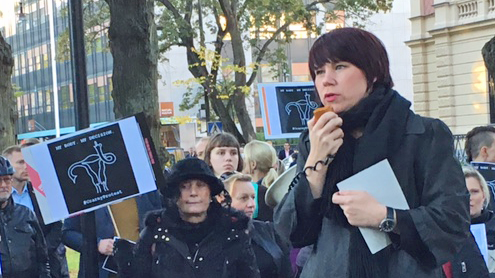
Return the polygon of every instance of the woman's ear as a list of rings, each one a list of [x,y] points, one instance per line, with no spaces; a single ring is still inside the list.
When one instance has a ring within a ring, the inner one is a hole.
[[[256,164],[257,166],[256,161],[250,161],[249,165],[250,167],[251,173],[254,172],[255,168],[256,170]]]

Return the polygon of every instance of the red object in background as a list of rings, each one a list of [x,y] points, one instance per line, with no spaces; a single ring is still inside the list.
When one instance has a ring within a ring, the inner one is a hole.
[[[452,266],[451,262],[448,262],[443,265],[442,266],[444,273],[446,278],[453,278],[452,267]]]
[[[46,196],[42,186],[40,177],[37,171],[28,164],[26,162],[27,167],[28,175],[29,173],[30,180],[33,186],[33,188],[43,195],[45,198]]]

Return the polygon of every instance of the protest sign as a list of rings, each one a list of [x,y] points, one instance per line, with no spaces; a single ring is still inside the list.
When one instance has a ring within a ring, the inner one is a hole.
[[[313,116],[313,111],[320,105],[316,102],[314,90],[314,84],[310,82],[292,82],[288,83],[276,83],[258,84],[258,89],[260,100],[260,105],[264,126],[265,139],[272,139],[298,138],[301,132],[307,130],[307,123]]]
[[[44,222],[48,224],[82,212],[89,212],[104,206],[155,190],[158,184],[164,183],[163,177],[155,150],[143,114],[138,115],[94,128],[87,129],[23,149],[21,149],[28,167],[28,171],[40,208]]]
[[[494,199],[495,195],[495,164],[486,162],[471,162],[470,164],[483,176],[487,183],[490,194],[490,202],[486,209],[494,211],[493,210],[495,207],[495,203]],[[488,222],[485,223],[486,227],[488,247],[489,250],[495,250],[495,218],[491,218]]]

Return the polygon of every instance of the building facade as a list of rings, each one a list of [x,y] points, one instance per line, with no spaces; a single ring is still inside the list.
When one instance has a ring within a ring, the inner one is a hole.
[[[67,0],[2,0],[1,9],[2,15],[0,30],[12,48],[14,61],[14,67],[12,80],[15,90],[18,117],[17,124],[17,132],[19,140],[32,137],[55,137],[54,89],[52,80],[51,45],[50,38],[49,17],[53,14],[55,42],[59,48],[59,37],[67,30],[69,24]],[[112,57],[108,50],[108,43],[106,37],[103,33],[87,46],[87,66],[90,119],[91,123],[114,121],[111,78],[113,68]],[[56,65],[60,129],[62,135],[74,131],[75,120],[74,109],[74,96],[72,82],[72,70],[70,58],[59,55]],[[49,1],[52,1],[53,12],[48,11]]]
[[[495,0],[421,0],[411,2],[411,17],[412,31],[411,38],[407,43],[411,50],[412,55],[413,83],[415,111],[423,115],[442,119],[451,129],[454,134],[464,134],[475,126],[495,123],[495,109],[493,109],[493,88],[490,88],[487,72],[480,49],[495,35]]]

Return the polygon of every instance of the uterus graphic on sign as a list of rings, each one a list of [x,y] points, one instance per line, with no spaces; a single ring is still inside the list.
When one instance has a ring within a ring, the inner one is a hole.
[[[135,176],[118,123],[91,133],[76,136],[47,145],[52,158],[62,191],[69,213],[79,211],[139,193]]]
[[[314,86],[297,86],[293,87],[276,87],[276,91],[278,104],[278,112],[280,120],[280,125],[282,133],[299,133],[307,129],[307,123],[313,115],[313,111],[320,105],[314,100]]]
[[[73,171],[78,168],[83,168],[91,179],[92,182],[96,190],[96,193],[100,193],[103,191],[109,191],[107,184],[106,165],[111,165],[116,162],[116,158],[115,154],[111,153],[104,153],[102,149],[102,144],[94,140],[94,147],[96,154],[89,155],[82,160],[74,163],[69,167],[68,171],[68,175],[74,184],[78,176]]]

